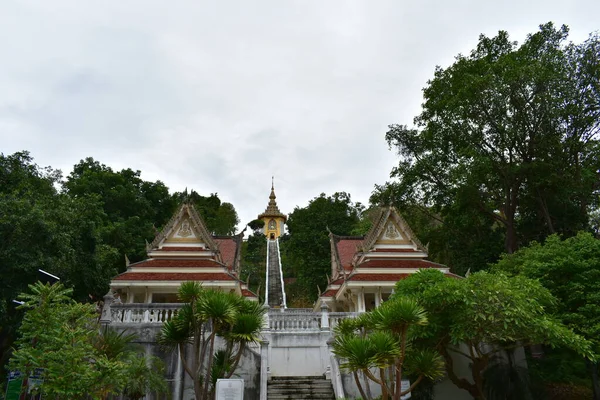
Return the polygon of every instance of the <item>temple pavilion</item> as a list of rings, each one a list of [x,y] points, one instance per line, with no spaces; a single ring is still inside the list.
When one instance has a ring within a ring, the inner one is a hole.
[[[258,299],[239,278],[242,234],[234,236],[215,236],[208,231],[202,218],[191,203],[186,202],[181,205],[167,224],[151,243],[147,245],[147,260],[127,265],[127,271],[113,278],[110,285],[112,290],[120,294],[122,303],[178,303],[177,291],[183,281],[200,281],[205,288],[234,292],[254,300]]]
[[[449,276],[457,276],[450,273],[448,267],[427,260],[427,250],[418,239],[399,212],[391,205],[380,209],[369,232],[364,236],[340,236],[330,233],[331,256],[331,276],[326,289],[319,297],[314,309],[318,310],[324,303],[332,311],[365,312],[377,307],[393,293],[396,282],[422,269],[435,268]]]

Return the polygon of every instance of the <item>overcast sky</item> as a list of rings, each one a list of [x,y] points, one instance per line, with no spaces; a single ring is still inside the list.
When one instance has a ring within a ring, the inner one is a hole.
[[[546,21],[570,25],[572,41],[581,42],[592,31],[600,29],[600,0],[436,1],[286,1],[168,1],[0,0],[0,152],[7,154],[28,149],[39,165],[56,167],[68,174],[77,161],[89,156],[115,169],[130,168],[141,170],[143,180],[161,180],[174,192],[188,187],[206,195],[217,192],[222,200],[233,203],[243,223],[255,218],[266,207],[273,174],[280,208],[286,214],[323,192],[347,191],[355,201],[366,203],[375,183],[385,183],[397,159],[383,139],[389,123],[409,124],[420,109],[422,90],[437,65],[448,66],[458,53],[467,53],[476,45],[479,33],[490,35],[504,29],[517,41]]]

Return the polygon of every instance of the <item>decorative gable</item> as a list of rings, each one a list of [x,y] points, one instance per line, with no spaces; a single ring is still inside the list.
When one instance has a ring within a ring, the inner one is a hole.
[[[364,253],[370,252],[380,248],[400,250],[410,250],[419,251],[426,254],[426,249],[414,234],[404,219],[400,214],[392,205],[381,210],[372,227],[365,237],[361,248]]]
[[[161,249],[164,247],[184,246],[185,247],[190,246],[218,252],[219,247],[208,231],[202,218],[191,204],[183,203],[163,229],[147,247],[148,251]]]

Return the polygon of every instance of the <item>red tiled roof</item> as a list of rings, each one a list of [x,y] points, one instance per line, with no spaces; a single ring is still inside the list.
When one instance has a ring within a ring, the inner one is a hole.
[[[329,283],[331,285],[342,284],[344,282],[344,278],[342,277],[341,277]]]
[[[204,247],[199,247],[179,246],[165,246],[161,248],[153,251],[188,251],[192,252],[193,251],[204,251],[207,249]]]
[[[412,274],[355,274],[346,279],[349,281],[398,281],[407,277]]]
[[[332,289],[328,290],[322,294],[321,293],[321,297],[332,297],[337,293],[339,289]]]
[[[178,259],[169,259],[153,258],[136,263],[131,265],[133,267],[152,267],[175,268],[185,268],[220,267],[224,267],[216,261],[212,259],[208,258],[202,259],[184,259],[186,260]]]
[[[258,297],[254,293],[247,289],[242,289],[241,291],[243,296],[246,297]]]
[[[159,280],[170,281],[233,281],[236,279],[225,273],[146,273],[126,272],[114,278],[115,281],[121,280],[144,281],[155,281]]]
[[[411,248],[378,248],[373,250],[375,251],[373,252],[392,252],[405,253],[416,252],[421,253],[421,251],[419,250],[415,250]]]
[[[445,266],[440,264],[434,263],[430,261],[425,260],[413,259],[371,259],[357,266],[359,268],[440,268],[444,268]]]
[[[235,260],[235,256],[236,252],[237,244],[233,238],[215,238],[214,240],[218,243],[221,254],[222,259],[225,264],[230,267],[233,267]]]
[[[362,239],[341,239],[336,243],[339,258],[341,263],[343,267],[349,266],[351,263],[354,255],[357,251],[357,246],[362,243]]]

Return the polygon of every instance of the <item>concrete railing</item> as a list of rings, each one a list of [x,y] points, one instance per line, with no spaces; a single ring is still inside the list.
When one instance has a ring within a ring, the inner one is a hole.
[[[288,331],[292,332],[305,331],[328,331],[334,329],[341,319],[357,317],[358,313],[350,312],[329,312],[325,306],[321,312],[315,312],[310,309],[270,309],[265,318],[265,328],[274,331]],[[135,303],[129,304],[117,303],[106,301],[103,309],[101,322],[105,324],[121,324],[154,323],[159,324],[171,320],[182,306],[182,303]]]
[[[151,323],[162,323],[168,321],[173,318],[182,306],[182,303],[158,303],[142,304],[138,303],[128,304],[117,304],[113,303],[110,306],[110,324]]]
[[[288,331],[292,332],[305,331],[317,331],[333,329],[342,319],[356,317],[357,313],[342,312],[330,313],[325,310],[321,312],[314,312],[310,310],[300,309],[292,309],[278,310],[269,310],[268,317],[268,328],[272,331]]]

